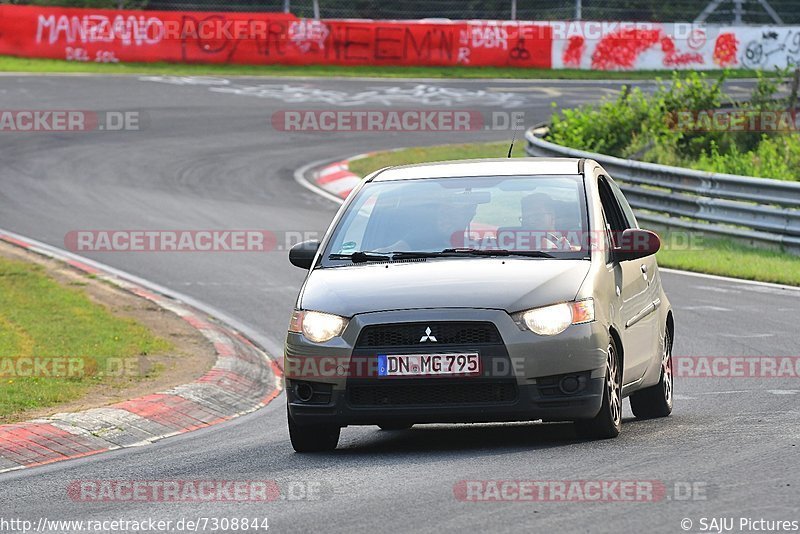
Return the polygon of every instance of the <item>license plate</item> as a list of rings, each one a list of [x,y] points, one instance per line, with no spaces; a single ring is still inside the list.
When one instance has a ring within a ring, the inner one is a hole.
[[[385,377],[398,376],[435,376],[448,375],[471,376],[480,374],[480,358],[478,353],[441,353],[435,354],[387,355],[378,355],[378,374]]]

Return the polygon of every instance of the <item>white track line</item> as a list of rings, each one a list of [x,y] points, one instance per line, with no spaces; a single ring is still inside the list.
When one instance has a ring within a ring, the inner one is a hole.
[[[659,267],[659,271],[672,274],[678,274],[682,275],[727,282],[735,284],[753,285],[758,286],[775,288],[776,289],[796,291],[800,291],[800,287],[791,286],[780,284],[741,279],[709,274],[686,271]]]

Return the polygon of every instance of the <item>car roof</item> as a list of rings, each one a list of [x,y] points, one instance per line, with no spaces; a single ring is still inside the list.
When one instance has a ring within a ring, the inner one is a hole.
[[[370,181],[378,182],[413,179],[482,176],[548,175],[577,175],[581,173],[580,158],[545,158],[531,157],[529,158],[499,158],[459,160],[418,164],[389,167],[378,172]]]

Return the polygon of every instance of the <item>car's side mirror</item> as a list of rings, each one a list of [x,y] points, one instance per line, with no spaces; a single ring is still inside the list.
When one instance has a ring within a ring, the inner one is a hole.
[[[289,251],[289,261],[295,266],[305,269],[310,269],[312,265],[315,256],[320,246],[320,242],[315,240],[310,240],[295,244]]]
[[[661,243],[658,235],[651,231],[636,228],[624,230],[620,236],[618,245],[614,250],[614,258],[618,261],[626,261],[640,259],[655,254],[660,248]]]

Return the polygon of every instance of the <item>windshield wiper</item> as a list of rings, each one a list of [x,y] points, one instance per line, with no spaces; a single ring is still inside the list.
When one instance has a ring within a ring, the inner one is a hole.
[[[543,258],[554,258],[554,256],[546,252],[533,250],[531,251],[514,251],[503,249],[484,249],[462,248],[449,248],[437,252],[415,251],[397,251],[392,253],[392,260],[403,259],[423,258],[446,257],[475,256],[521,256]]]
[[[451,257],[476,256],[520,256],[542,258],[555,258],[551,254],[541,251],[534,250],[528,251],[520,251],[500,249],[449,248],[439,251],[395,251],[390,254],[377,253],[366,251],[359,251],[349,254],[338,253],[329,255],[329,260],[349,260],[353,263],[362,263],[376,261],[389,261],[424,258]]]
[[[395,260],[409,259],[426,258],[431,258],[447,256],[452,255],[447,253],[442,252],[430,251],[396,251],[392,253],[392,259]]]
[[[385,254],[374,253],[366,251],[358,251],[350,254],[339,254],[341,253],[330,254],[328,258],[330,260],[350,260],[354,263],[362,263],[374,261],[390,261],[392,257]]]
[[[520,250],[494,249],[455,248],[445,249],[441,252],[448,254],[457,254],[483,256],[521,256],[543,258],[554,258],[553,254],[537,250],[530,250],[526,251]]]

